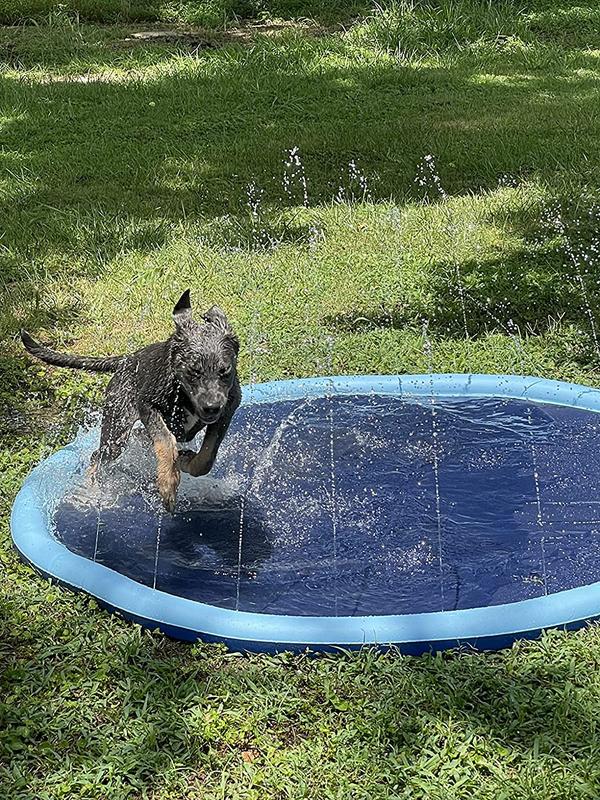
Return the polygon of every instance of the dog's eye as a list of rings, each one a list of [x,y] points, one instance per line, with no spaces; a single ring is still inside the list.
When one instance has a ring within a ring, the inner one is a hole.
[[[221,377],[227,377],[231,374],[232,370],[232,366],[225,366],[220,368],[219,373]]]

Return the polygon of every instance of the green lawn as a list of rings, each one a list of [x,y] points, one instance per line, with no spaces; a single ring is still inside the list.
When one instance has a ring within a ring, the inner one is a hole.
[[[432,1],[372,4],[321,0],[221,0],[123,3],[119,0],[0,0],[0,43],[0,797],[9,800],[243,798],[247,800],[453,798],[568,800],[600,797],[600,628],[551,635],[499,654],[456,653],[419,659],[371,652],[314,658],[235,656],[216,646],[177,644],[108,616],[88,600],[51,586],[19,563],[10,546],[9,506],[25,475],[42,456],[65,443],[101,394],[102,380],[48,369],[25,359],[15,336],[20,325],[60,347],[95,354],[129,351],[169,333],[171,305],[188,285],[198,306],[222,303],[241,337],[243,380],[340,373],[451,371],[522,372],[598,385],[600,378],[597,194],[600,186],[600,7],[596,0]],[[298,147],[307,185],[284,164],[287,152]]]

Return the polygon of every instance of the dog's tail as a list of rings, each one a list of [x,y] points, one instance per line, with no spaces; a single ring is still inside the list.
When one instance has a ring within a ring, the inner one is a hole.
[[[81,369],[96,372],[114,372],[124,360],[124,356],[101,358],[88,357],[65,354],[57,352],[40,344],[33,339],[25,330],[21,330],[21,339],[26,349],[30,354],[43,361],[49,364],[62,367]]]

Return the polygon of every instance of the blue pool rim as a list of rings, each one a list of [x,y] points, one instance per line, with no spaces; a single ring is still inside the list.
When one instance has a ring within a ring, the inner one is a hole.
[[[45,576],[68,587],[88,593],[110,610],[151,629],[159,629],[171,637],[191,641],[225,642],[232,650],[261,652],[354,649],[369,645],[384,647],[397,646],[402,652],[416,654],[466,645],[482,650],[503,648],[520,638],[534,638],[547,628],[575,628],[600,617],[600,582],[514,603],[452,611],[373,616],[285,616],[230,610],[168,594],[138,583],[112,569],[75,554],[54,538],[40,495],[42,483],[58,467],[55,474],[60,476],[51,489],[60,498],[79,463],[78,451],[70,444],[39,464],[29,476],[15,499],[11,516],[11,529],[14,545],[22,558]],[[243,404],[260,403],[334,395],[378,394],[399,397],[468,398],[501,397],[568,406],[589,411],[600,411],[600,391],[581,385],[526,376],[467,374],[422,374],[418,375],[378,375],[300,379],[245,386]]]

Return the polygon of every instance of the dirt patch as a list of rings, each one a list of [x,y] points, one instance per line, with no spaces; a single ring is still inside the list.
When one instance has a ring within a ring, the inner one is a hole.
[[[190,50],[194,50],[218,47],[220,35],[209,32],[197,31],[155,30],[146,30],[133,33],[116,43],[120,46],[127,47],[145,46],[154,44],[159,45],[173,45]]]
[[[343,30],[341,25],[325,27],[309,21],[304,22],[296,21],[281,21],[277,22],[249,24],[220,31],[211,31],[203,29],[192,29],[188,30],[176,29],[150,28],[133,32],[119,42],[120,46],[131,47],[152,44],[167,44],[194,50],[218,47],[233,43],[246,44],[252,43],[259,36],[275,37],[286,32],[295,32],[305,36],[318,37],[334,33]]]
[[[16,75],[14,79],[26,84],[35,84],[48,85],[60,83],[76,83],[83,84],[106,83],[114,84],[130,82],[138,80],[144,80],[147,74],[142,70],[133,70],[117,71],[107,70],[86,73],[56,74],[26,72],[20,75]]]

